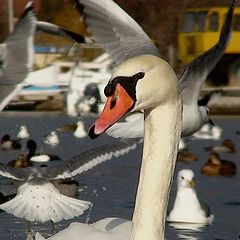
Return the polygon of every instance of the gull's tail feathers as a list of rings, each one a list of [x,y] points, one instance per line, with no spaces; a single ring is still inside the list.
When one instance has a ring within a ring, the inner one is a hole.
[[[30,181],[25,183],[19,187],[16,197],[9,201],[5,203],[0,205],[0,209],[1,209],[17,217],[22,218],[28,221],[34,222],[35,221],[45,223],[43,222],[50,221],[57,222],[65,219],[65,220],[73,218],[82,215],[92,204],[89,202],[76,199],[63,195],[56,189],[52,183],[39,179],[38,178],[37,183],[33,183]]]

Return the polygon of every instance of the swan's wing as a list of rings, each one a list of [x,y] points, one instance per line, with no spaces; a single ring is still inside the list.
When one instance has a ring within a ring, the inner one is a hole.
[[[126,118],[125,121],[116,123],[106,131],[107,135],[111,136],[115,138],[140,138],[144,136],[144,114],[140,112],[132,114],[135,115],[137,115],[137,117],[131,118]]]
[[[184,104],[189,105],[197,102],[200,92],[200,90],[209,73],[210,73],[217,63],[222,57],[227,46],[228,40],[230,39],[233,13],[235,5],[235,0],[233,0],[230,6],[223,25],[221,31],[219,39],[217,43],[211,48],[207,51],[201,55],[191,63],[190,63],[184,71],[179,81],[181,94],[182,99]]]
[[[17,84],[24,80],[24,79],[32,68],[33,62],[33,37],[35,29],[36,19],[33,9],[32,4],[28,3],[22,16],[16,25],[13,31],[7,38],[3,44],[3,63],[0,75],[0,102],[5,101],[4,105],[6,106],[9,101],[15,96],[19,89],[19,88],[15,89],[16,84]],[[8,99],[4,99],[13,91],[14,91]],[[5,107],[1,105],[1,109]]]
[[[96,39],[97,43],[101,44],[106,51],[110,56],[113,61],[117,64],[121,63],[127,58],[143,54],[151,54],[159,56],[159,52],[158,50],[151,40],[139,25],[122,9],[112,0],[78,0],[77,6],[83,13],[85,21],[87,25],[89,31],[93,36]]]
[[[138,143],[143,142],[140,140],[130,140],[119,142],[113,145],[109,145],[103,146],[86,151],[82,153],[75,157],[70,158],[69,160],[60,165],[50,169],[48,168],[42,169],[42,176],[46,178],[51,180],[58,179],[69,178],[87,171],[100,164],[115,157],[118,157],[128,153],[130,151],[136,149]]]
[[[1,163],[0,164],[0,175],[4,177],[10,178],[16,180],[24,181],[28,178],[30,174],[28,170],[27,169],[17,168],[13,168],[5,165]]]
[[[63,27],[50,23],[42,21],[37,21],[36,28],[37,31],[40,31],[49,34],[63,37],[67,38],[71,40],[73,40],[79,43],[85,43],[85,37],[81,35],[74,32],[70,31]]]

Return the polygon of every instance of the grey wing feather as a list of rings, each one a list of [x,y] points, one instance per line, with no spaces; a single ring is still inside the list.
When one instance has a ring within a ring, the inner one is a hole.
[[[117,64],[119,64],[128,58],[143,54],[152,54],[158,56],[160,55],[158,50],[151,40],[139,25],[125,12],[114,2],[111,0],[79,0],[79,4],[77,5],[83,13],[87,24],[88,29],[98,43],[102,45],[113,61]]]
[[[50,180],[66,178],[69,178],[87,171],[100,164],[115,157],[118,157],[128,153],[130,151],[136,149],[138,143],[142,142],[142,140],[128,140],[126,141],[121,141],[116,144],[103,146],[89,150],[78,155],[78,156],[70,158],[70,159],[61,165],[57,166],[53,169],[49,170],[48,168],[44,169],[44,172],[42,172],[42,176]]]
[[[210,217],[211,213],[209,206],[205,204],[205,203],[200,201],[200,203],[201,207],[204,212],[206,217]]]
[[[55,24],[50,23],[42,21],[37,21],[36,30],[39,31],[44,32],[48,34],[59,36],[67,38],[71,40],[73,40],[79,43],[85,43],[85,38],[81,35],[74,32],[68,30],[63,27],[59,26]]]
[[[200,92],[202,86],[208,75],[212,70],[221,58],[222,57],[227,46],[227,44],[230,38],[232,25],[232,21],[233,13],[235,5],[235,0],[233,0],[230,6],[223,25],[221,31],[219,39],[217,43],[211,48],[207,51],[201,55],[187,66],[179,80],[180,90],[183,103],[188,105],[193,102],[197,102]]]
[[[10,167],[5,165],[1,163],[0,164],[0,175],[2,175],[4,177],[10,178],[15,180],[24,181],[29,177],[29,171],[26,170],[28,169],[24,169],[20,168],[19,169]]]
[[[33,38],[35,30],[36,20],[32,5],[29,5],[25,10],[21,18],[16,25],[12,33],[8,37],[5,41],[3,45],[4,46],[3,51],[3,61],[4,61],[1,73],[0,80],[0,84],[9,85],[14,85],[24,80],[24,79],[32,68],[33,62],[33,56],[34,52],[33,45]]]

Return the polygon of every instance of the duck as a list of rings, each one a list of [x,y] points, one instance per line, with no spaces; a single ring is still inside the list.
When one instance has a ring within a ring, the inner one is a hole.
[[[26,126],[25,125],[21,125],[18,133],[17,136],[18,139],[26,139],[30,137],[30,135]]]
[[[177,160],[183,162],[190,162],[198,160],[197,156],[190,152],[191,151],[187,148],[186,148],[182,149],[182,150],[178,152],[178,156]]]
[[[79,185],[78,181],[75,180],[71,178],[67,178],[65,179],[59,179],[52,181],[54,185],[59,191],[60,193],[69,197],[77,197],[78,195]]]
[[[91,202],[70,197],[76,190],[74,188],[70,189],[67,185],[74,183],[78,185],[76,181],[71,178],[75,176],[91,169],[98,165],[115,158],[122,156],[135,149],[139,143],[139,141],[133,141],[127,142],[125,141],[101,146],[93,149],[88,150],[66,160],[54,168],[45,166],[39,167],[30,167],[26,169],[17,168],[13,168],[0,163],[0,175],[4,177],[10,178],[23,183],[18,187],[16,196],[4,203],[0,204],[0,209],[5,211],[8,213],[31,222],[38,222],[43,223],[49,221],[55,223],[64,219],[69,219],[81,215],[92,206]]]
[[[176,196],[173,207],[169,213],[167,219],[168,222],[192,223],[203,224],[211,224],[215,216],[210,212],[210,208],[204,203],[199,200],[198,195],[195,188],[195,176],[193,171],[189,169],[183,169],[178,172],[177,181],[177,191]]]
[[[222,144],[218,146],[214,146],[206,147],[205,150],[218,153],[234,153],[236,152],[235,145],[231,139],[225,139],[222,143]]]
[[[237,170],[236,164],[231,161],[221,159],[218,153],[211,153],[207,161],[203,166],[201,169],[201,173],[206,175],[209,176],[231,176],[236,174]]]
[[[63,125],[56,128],[56,131],[58,132],[62,132],[66,133],[69,132],[73,132],[77,129],[78,123],[74,122],[75,123],[67,124]]]
[[[32,162],[40,162],[44,163],[46,162],[58,160],[60,160],[62,159],[58,156],[54,154],[44,153],[36,153],[37,145],[37,144],[34,140],[30,139],[27,142],[26,147],[28,150],[27,159]]]
[[[1,139],[1,150],[5,151],[6,150],[17,150],[21,149],[21,144],[20,140],[16,139],[11,139],[11,138],[9,134],[5,134]]]
[[[86,16],[85,20],[89,30],[96,39],[97,42],[101,44],[109,54],[113,61],[117,63],[122,61],[127,57],[133,56],[140,53],[151,54],[158,56],[162,56],[159,52],[142,29],[134,23],[132,23],[127,26],[125,21],[130,19],[129,15],[124,19],[123,14],[114,14],[109,11],[109,9],[115,9],[110,2],[104,3],[102,7],[94,8],[96,7],[91,8],[90,5],[96,6],[94,0],[90,1],[89,6],[85,1],[85,0],[79,2],[84,6],[82,11]],[[190,136],[199,130],[205,123],[213,124],[213,123],[209,115],[209,108],[205,105],[203,106],[198,104],[198,100],[201,92],[201,88],[208,75],[212,70],[223,55],[227,46],[231,33],[232,20],[235,4],[235,0],[232,0],[222,28],[218,42],[211,48],[187,65],[179,78],[179,85],[183,106],[183,114],[182,137]],[[144,130],[143,126],[144,118],[142,113],[142,117],[132,122],[126,121],[123,119],[117,124],[108,129],[107,134],[116,138],[124,138],[143,137]],[[101,34],[103,33],[98,29],[104,26],[104,36]],[[132,41],[133,35],[135,37],[133,43]],[[137,28],[134,31],[133,26]]]
[[[73,134],[76,138],[83,138],[87,136],[87,133],[84,127],[84,123],[82,121],[78,121],[77,123],[77,127]]]
[[[51,133],[45,138],[44,143],[52,146],[57,146],[59,143],[60,142],[57,134],[56,131],[51,131]]]
[[[25,155],[21,153],[16,159],[12,160],[7,163],[7,166],[9,166],[13,168],[22,168],[31,167],[32,165],[32,164],[29,160]]]

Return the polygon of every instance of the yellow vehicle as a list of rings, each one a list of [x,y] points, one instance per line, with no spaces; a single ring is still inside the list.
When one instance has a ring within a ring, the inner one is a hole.
[[[180,30],[178,37],[179,59],[180,63],[182,66],[187,64],[214,45],[218,41],[221,27],[224,21],[225,16],[228,10],[228,7],[213,7],[211,8],[205,8],[187,9],[186,11],[184,20],[182,28]],[[221,79],[218,79],[218,85],[223,84],[227,84],[227,75],[229,71],[229,67],[234,65],[233,63],[240,59],[240,7],[236,7],[234,11],[232,36],[224,55],[220,63],[216,67],[212,74],[213,79],[221,75]]]

